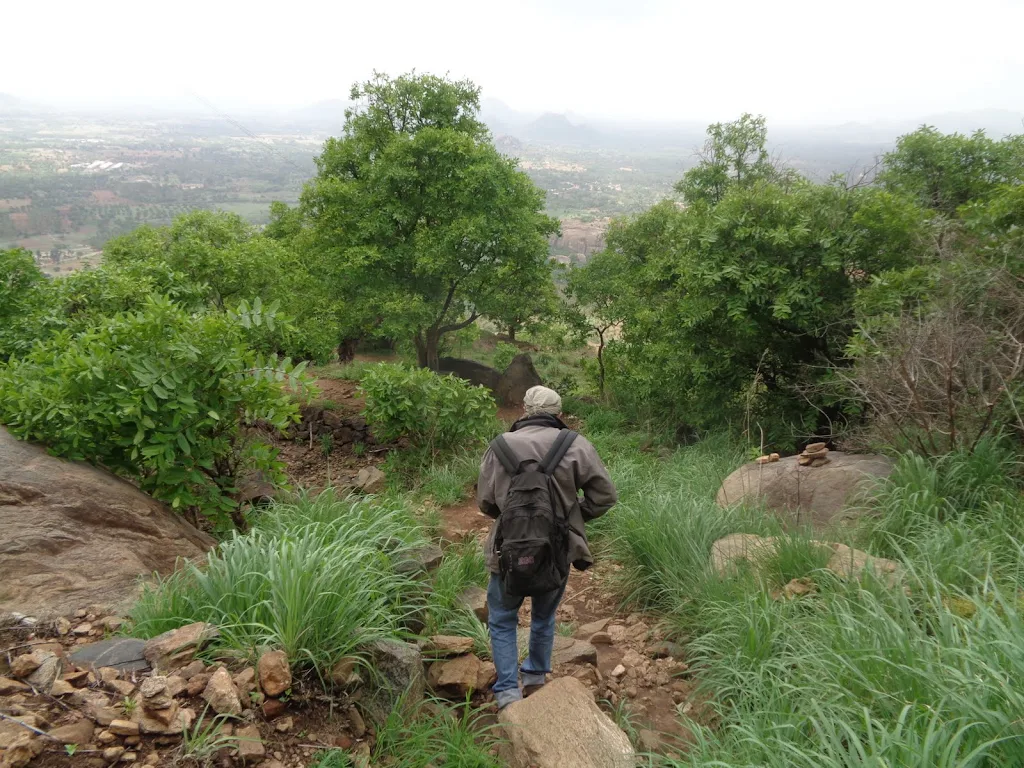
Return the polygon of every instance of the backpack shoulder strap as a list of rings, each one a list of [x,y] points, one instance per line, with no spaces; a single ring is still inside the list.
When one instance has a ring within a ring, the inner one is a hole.
[[[578,435],[575,431],[562,428],[551,447],[541,463],[541,469],[547,475],[551,475],[563,458]]]
[[[505,439],[503,435],[499,435],[491,441],[490,446],[491,449],[509,475],[514,476],[519,473],[519,463],[518,459]]]

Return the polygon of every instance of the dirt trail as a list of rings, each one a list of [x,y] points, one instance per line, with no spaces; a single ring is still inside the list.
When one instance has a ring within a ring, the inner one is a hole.
[[[597,697],[628,712],[635,737],[641,735],[639,747],[644,750],[672,751],[684,748],[692,739],[686,728],[680,724],[680,710],[692,716],[701,708],[685,663],[667,658],[655,661],[651,657],[652,647],[662,639],[656,625],[656,617],[625,614],[620,609],[611,582],[620,565],[600,559],[586,573],[572,570],[564,599],[558,610],[559,635],[565,637],[570,629],[576,640],[590,640],[579,631],[588,624],[608,620],[603,633],[612,643],[594,643],[598,657],[596,669],[586,664],[566,664],[555,667],[553,677],[576,676],[592,687]],[[485,541],[491,522],[471,501],[442,510],[442,537],[446,542]],[[520,611],[520,627],[529,627],[529,600]],[[622,665],[627,672],[617,677],[612,674]]]

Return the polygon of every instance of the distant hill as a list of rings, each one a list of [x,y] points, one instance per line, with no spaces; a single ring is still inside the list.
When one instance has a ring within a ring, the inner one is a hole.
[[[564,114],[546,113],[528,124],[516,135],[528,141],[565,145],[572,145],[592,147],[602,145],[604,137],[601,132],[585,125],[574,125]]]

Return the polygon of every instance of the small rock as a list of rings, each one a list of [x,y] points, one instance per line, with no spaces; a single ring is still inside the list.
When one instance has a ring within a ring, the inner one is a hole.
[[[187,681],[199,674],[202,674],[206,669],[206,664],[201,660],[198,659],[194,660],[184,667],[177,671],[177,675]]]
[[[90,623],[86,622],[74,627],[72,631],[73,634],[81,636],[84,635],[88,635],[93,631],[93,627]]]
[[[552,660],[552,665],[575,664],[589,663],[597,664],[597,649],[588,642],[568,637],[559,636],[555,638]]]
[[[132,763],[137,761],[137,753],[133,751],[128,751],[123,753],[121,757],[121,762]]]
[[[24,678],[28,676],[40,666],[45,657],[40,651],[36,650],[29,653],[22,654],[14,658],[10,664],[10,671],[13,676],[19,678]]]
[[[0,696],[6,696],[15,694],[28,692],[31,690],[29,686],[21,682],[4,677],[0,677]]]
[[[107,616],[99,621],[99,623],[106,631],[114,632],[121,628],[124,624],[124,619],[116,616]]]
[[[595,633],[604,631],[610,622],[611,618],[604,618],[581,625],[577,630],[577,635],[584,637],[588,637]]]
[[[78,609],[73,615],[74,618],[79,619],[84,619],[88,614],[87,610],[83,609]]]
[[[62,637],[67,635],[71,629],[71,623],[67,618],[61,617],[55,621],[55,628],[58,634]]]
[[[233,677],[233,681],[241,694],[246,697],[252,691],[256,691],[256,670],[252,667],[247,667]]]
[[[140,732],[140,727],[138,723],[128,720],[119,719],[111,722],[108,728],[109,732],[115,735],[122,736],[138,736]]]
[[[669,641],[661,641],[663,642],[653,643],[647,647],[647,653],[651,658],[658,659],[670,658],[679,660],[685,657],[685,649],[676,643]]]
[[[24,768],[43,752],[43,741],[31,734],[26,734],[17,738],[7,747],[2,756],[3,760],[2,764],[4,768]]]
[[[340,687],[351,687],[361,684],[363,681],[358,671],[359,664],[359,660],[353,657],[345,657],[336,663],[332,668],[329,674],[329,678],[331,682]]]
[[[354,488],[358,491],[365,494],[378,494],[384,491],[387,486],[387,479],[384,473],[376,467],[371,466],[360,469],[354,481]]]
[[[114,747],[109,747],[103,750],[103,756],[104,760],[111,763],[116,762],[120,759],[125,752],[125,747],[116,746]]]
[[[478,682],[481,675],[481,660],[473,654],[469,654],[450,660],[436,662],[429,667],[428,680],[431,687],[436,691],[446,696],[460,699],[477,690]]]
[[[461,606],[473,612],[479,621],[486,624],[488,620],[488,610],[487,593],[485,589],[475,585],[467,588],[457,597],[457,603]]]
[[[600,631],[590,635],[588,642],[592,645],[612,645],[613,643],[611,636],[606,632]]]
[[[169,670],[192,659],[193,655],[212,639],[219,635],[217,628],[201,621],[162,634],[146,642],[143,651],[144,656],[157,670]]]
[[[435,571],[443,559],[443,551],[434,544],[426,544],[402,553],[394,564],[394,571],[401,575],[410,576]]]
[[[150,766],[154,766],[159,765],[161,761],[161,755],[157,752],[151,752],[143,762],[144,765]]]
[[[275,758],[270,758],[260,763],[257,768],[286,768],[284,764],[279,760]]]
[[[57,679],[63,673],[63,662],[61,658],[52,653],[44,652],[40,665],[26,678],[26,682],[38,691],[49,691]]]
[[[658,733],[653,731],[644,729],[639,731],[637,738],[637,747],[641,752],[651,754],[659,752],[662,746],[662,740]]]
[[[237,728],[235,735],[237,742],[237,756],[243,762],[254,762],[265,757],[266,751],[261,739],[257,726],[250,724]]]
[[[425,649],[428,654],[437,657],[447,657],[460,655],[470,653],[473,648],[474,642],[472,638],[453,636],[438,635],[430,637]]]
[[[358,739],[363,738],[367,732],[367,728],[364,720],[361,714],[355,706],[349,707],[348,715],[353,736]]]
[[[816,584],[808,578],[798,578],[792,580],[786,584],[782,592],[786,599],[793,599],[812,594],[817,590]]]
[[[281,733],[285,733],[292,729],[293,725],[293,721],[292,717],[288,716],[287,717],[283,717],[274,722],[274,726],[275,730]]]
[[[241,714],[242,708],[237,691],[226,668],[220,667],[213,673],[201,696],[217,714],[236,715]]]
[[[291,672],[287,656],[283,651],[275,650],[264,653],[258,660],[258,668],[260,688],[266,695],[274,697],[282,695],[291,685]]]
[[[623,664],[618,664],[611,673],[612,677],[617,679],[623,677],[626,673],[626,668]]]
[[[102,683],[107,684],[119,678],[120,673],[116,668],[110,667],[103,667],[96,670],[96,674],[98,678]]]
[[[88,744],[92,741],[94,729],[93,723],[85,718],[76,722],[66,725],[64,725],[49,731],[49,736],[64,744],[84,745]]]
[[[200,695],[205,689],[211,678],[213,673],[209,672],[206,672],[192,676],[187,682],[185,690],[188,696],[193,697]]]
[[[185,691],[187,684],[183,678],[177,675],[173,675],[166,678],[167,694],[173,698],[179,696]]]
[[[278,699],[269,698],[263,702],[262,709],[265,718],[269,720],[277,718],[287,709],[287,705]]]
[[[174,700],[168,689],[166,676],[152,676],[144,680],[140,686],[139,691],[142,706],[149,710],[169,709]]]
[[[54,683],[50,691],[50,695],[57,697],[70,694],[76,690],[72,684],[62,679],[54,680]]]
[[[102,730],[95,738],[99,744],[110,744],[117,740],[117,736],[108,730]]]

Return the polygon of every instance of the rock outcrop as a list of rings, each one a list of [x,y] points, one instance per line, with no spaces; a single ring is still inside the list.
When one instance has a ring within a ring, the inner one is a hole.
[[[530,355],[525,353],[515,356],[504,373],[475,361],[456,358],[441,358],[439,362],[440,373],[449,373],[477,385],[483,386],[491,391],[499,405],[512,406],[522,405],[525,392],[530,388],[543,383],[532,362]]]
[[[598,708],[591,695],[580,681],[570,676],[554,680],[529,697],[506,707],[499,714],[498,719],[503,728],[505,740],[500,747],[502,756],[511,768],[631,768],[636,761],[628,736]]]
[[[874,480],[887,477],[892,469],[892,463],[886,456],[851,454],[835,451],[823,452],[819,449],[810,459],[800,456],[786,457],[776,462],[762,463],[752,462],[741,467],[726,478],[717,495],[717,503],[723,507],[741,503],[762,503],[788,522],[813,525],[820,529],[839,522],[851,514],[846,507],[857,491]],[[810,461],[805,467],[800,463]]]
[[[83,604],[100,604],[116,608],[131,602],[137,593],[138,577],[173,571],[180,558],[200,558],[214,544],[213,539],[182,520],[174,512],[125,481],[88,464],[66,461],[48,455],[43,448],[17,440],[0,426],[0,531],[0,571],[5,577],[0,594],[0,609],[38,616],[68,613]]]
[[[745,563],[756,569],[775,553],[777,548],[777,537],[763,537],[752,534],[731,534],[715,542],[712,546],[710,562],[711,567],[720,577],[736,572]],[[868,571],[891,586],[897,583],[901,575],[900,565],[892,560],[876,557],[843,544],[820,541],[813,541],[828,558],[825,568],[843,579],[859,579]]]

